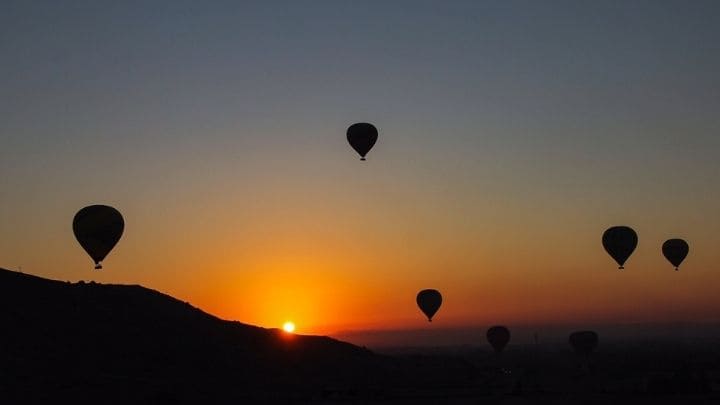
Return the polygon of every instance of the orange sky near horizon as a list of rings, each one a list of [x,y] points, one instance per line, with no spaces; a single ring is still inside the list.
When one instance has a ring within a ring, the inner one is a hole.
[[[385,153],[379,150],[372,160],[362,163],[341,147],[342,163],[333,163],[354,173],[355,180],[323,188],[319,197],[292,186],[261,191],[251,200],[245,198],[240,187],[220,193],[185,190],[182,196],[167,196],[177,202],[152,211],[121,196],[104,200],[123,211],[127,231],[100,271],[93,271],[91,262],[71,235],[70,222],[80,197],[37,212],[33,218],[5,218],[17,236],[6,243],[4,258],[11,252],[15,262],[27,272],[51,278],[139,284],[173,295],[219,317],[267,327],[279,327],[288,319],[296,323],[298,333],[330,334],[346,330],[422,328],[502,323],[520,325],[537,323],[716,321],[720,302],[714,288],[719,255],[712,229],[717,225],[697,213],[663,219],[651,210],[638,208],[621,215],[638,233],[641,242],[622,272],[600,246],[603,229],[615,224],[589,207],[555,200],[551,194],[525,200],[517,196],[448,186],[441,192],[380,180],[371,191],[357,186],[387,171]],[[691,253],[677,273],[659,252],[662,241],[675,235],[665,230],[675,229],[691,243]],[[429,326],[415,304],[415,294],[422,288],[438,288],[445,300],[433,323]],[[609,202],[608,211],[625,209],[623,201]],[[442,215],[433,215],[444,203],[453,205]],[[43,255],[37,255],[36,244],[44,246]],[[206,187],[206,183],[197,180],[196,187]]]

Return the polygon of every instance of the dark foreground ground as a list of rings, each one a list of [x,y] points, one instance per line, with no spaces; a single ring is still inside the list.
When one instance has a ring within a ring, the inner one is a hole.
[[[326,337],[291,335],[275,330],[221,320],[164,294],[138,286],[107,285],[54,281],[0,269],[0,404],[197,404],[296,403],[461,404],[508,403],[512,404],[637,403],[663,404],[720,402],[720,339],[604,341],[601,336],[600,348],[588,360],[573,353],[567,344],[511,345],[499,356],[483,348],[399,348],[379,353]]]
[[[387,398],[376,403],[434,403],[438,402],[464,404],[495,403],[524,404],[536,403],[559,404],[583,403],[590,404],[617,403],[625,404],[720,403],[720,340],[701,339],[680,342],[648,340],[606,342],[587,359],[575,354],[564,344],[510,346],[500,355],[478,348],[469,347],[449,348],[398,348],[384,351],[397,359],[410,364],[426,376],[433,374],[456,377],[441,384],[421,383],[406,388],[388,387],[382,392]],[[459,364],[465,365],[466,370],[460,370]]]

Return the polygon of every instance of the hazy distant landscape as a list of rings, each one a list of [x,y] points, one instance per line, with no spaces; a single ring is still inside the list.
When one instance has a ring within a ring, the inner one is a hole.
[[[514,345],[535,343],[536,335],[539,343],[566,345],[569,333],[574,330],[587,329],[602,331],[602,343],[622,341],[642,341],[648,339],[659,341],[669,341],[686,344],[702,341],[716,337],[720,338],[720,323],[707,322],[703,323],[629,323],[625,324],[587,322],[535,326],[508,324],[512,331],[512,341]],[[487,346],[485,335],[488,325],[445,326],[437,325],[429,325],[423,328],[341,331],[331,334],[331,336],[376,350],[383,351],[389,348],[405,347],[414,345],[422,347],[459,347],[480,345]]]
[[[510,344],[502,354],[494,353],[484,344],[386,347],[375,352],[325,337],[303,336],[219,319],[172,297],[142,287],[54,281],[7,270],[0,270],[0,321],[4,326],[0,349],[0,395],[13,403],[38,403],[68,401],[75,403],[234,403],[245,400],[264,402],[308,401],[334,403],[474,403],[480,402],[536,403],[572,403],[580,398],[597,404],[606,401],[668,403],[720,399],[720,338],[670,340],[661,338],[601,340],[600,348],[586,360],[572,351],[566,342],[531,344]]]

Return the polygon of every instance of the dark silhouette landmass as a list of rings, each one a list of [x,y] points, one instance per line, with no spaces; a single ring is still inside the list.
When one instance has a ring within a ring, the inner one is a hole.
[[[424,348],[403,347],[378,354],[360,347],[323,336],[302,336],[220,319],[169,296],[140,286],[53,281],[0,268],[0,404],[14,404],[150,404],[339,403],[471,404],[482,403],[546,404],[603,403],[638,404],[703,403],[720,400],[720,340],[713,337],[686,341],[662,340],[614,341],[600,338],[600,344],[590,356],[580,356],[567,344],[510,344],[499,354],[486,344],[477,346]]]
[[[137,285],[105,285],[85,282],[73,283],[49,280],[0,268],[0,397],[19,403],[26,401],[56,403],[60,400],[103,403],[175,403],[230,402],[246,399],[287,399],[309,397],[329,387],[341,386],[372,385],[373,372],[383,367],[381,358],[362,348],[326,337],[291,335],[275,329],[267,329],[219,319],[172,297]]]

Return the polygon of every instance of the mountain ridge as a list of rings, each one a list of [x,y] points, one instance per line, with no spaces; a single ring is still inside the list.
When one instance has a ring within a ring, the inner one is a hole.
[[[362,348],[324,336],[304,336],[221,319],[189,304],[161,292],[137,285],[102,284],[91,282],[67,283],[0,268],[0,325],[4,325],[0,346],[0,359],[3,365],[0,374],[0,395],[22,402],[64,399],[95,401],[101,398],[104,403],[181,403],[202,401],[226,403],[245,399],[268,400],[312,396],[331,387],[375,384],[388,364],[385,358]]]

